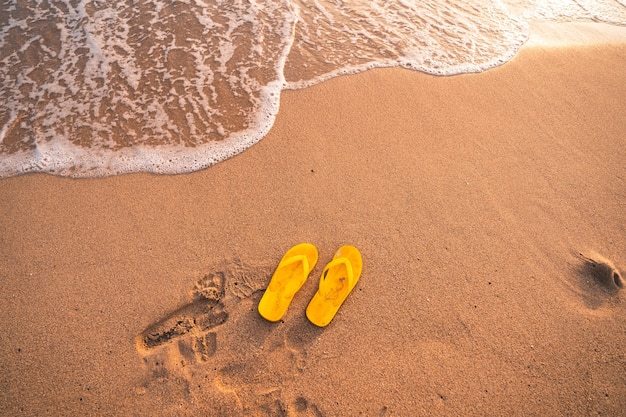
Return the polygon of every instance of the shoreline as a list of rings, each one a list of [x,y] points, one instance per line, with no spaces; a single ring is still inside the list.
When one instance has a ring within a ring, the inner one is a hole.
[[[584,22],[532,21],[530,27],[530,35],[528,40],[523,47],[575,47],[626,43],[626,26],[621,26],[600,22]]]
[[[167,146],[152,148],[123,147],[114,151],[100,149],[96,151],[69,143],[45,142],[38,145],[37,151],[32,154],[23,154],[12,164],[13,168],[3,178],[34,173],[40,173],[80,179],[144,173],[163,175],[177,175],[200,171],[225,161],[245,151],[262,140],[272,128],[276,115],[280,106],[277,101],[275,110],[259,116],[259,120],[264,120],[253,133],[240,131],[221,141],[205,143],[198,148],[174,147]],[[495,64],[491,68],[476,72],[462,72],[450,75],[435,74],[413,69],[409,70],[437,76],[451,77],[486,72],[506,64],[525,48],[557,48],[616,45],[626,43],[626,26],[620,26],[599,22],[566,22],[537,20],[530,23],[530,33],[526,42],[509,61]],[[297,88],[290,87],[289,83],[280,91],[281,95],[288,91],[296,91],[314,86],[341,76],[359,74],[370,70],[402,68],[399,64],[391,67],[380,66],[324,76],[322,81],[317,81],[307,87]],[[82,166],[76,168],[67,161],[89,160],[88,167]],[[93,158],[96,153],[100,158]],[[137,155],[141,155],[140,161]]]
[[[0,318],[7,326],[0,347],[1,415],[81,414],[236,415],[433,415],[616,414],[626,406],[624,291],[608,286],[591,273],[583,256],[599,253],[623,271],[626,266],[624,117],[626,43],[557,48],[540,46],[523,48],[511,62],[483,73],[437,77],[397,68],[372,70],[331,80],[303,90],[284,92],[276,122],[265,138],[242,153],[203,171],[173,176],[133,174],[80,181],[35,173],[1,180]],[[314,293],[323,267],[342,243],[359,247],[365,264],[359,283],[329,327],[320,330],[307,322],[303,311]],[[321,259],[281,323],[269,324],[254,309],[272,270],[287,248],[302,242],[314,243]],[[210,325],[176,337],[149,351],[138,351],[136,341],[140,334],[167,320],[194,319],[200,308],[193,292],[221,282],[216,276],[225,276],[218,312],[208,313]]]

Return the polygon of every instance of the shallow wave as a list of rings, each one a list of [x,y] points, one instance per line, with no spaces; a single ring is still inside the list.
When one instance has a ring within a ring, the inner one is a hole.
[[[339,74],[355,72],[374,67],[401,66],[437,75],[446,75],[482,71],[505,62],[511,58],[527,38],[528,22],[514,16],[497,2],[483,1],[437,2],[409,1],[390,2],[383,0],[359,1],[350,2],[350,8],[345,8],[345,1],[309,2],[297,0],[299,15],[294,44],[290,52],[285,70],[289,88],[301,88]]]
[[[401,66],[438,75],[446,75],[487,70],[512,58],[527,38],[531,19],[590,20],[626,24],[626,9],[622,0],[530,1],[517,0],[389,1],[379,0],[116,0],[38,0],[29,2],[2,2],[0,9],[0,177],[30,172],[43,172],[76,177],[102,176],[132,172],[179,173],[201,169],[240,153],[262,138],[270,129],[278,112],[280,93],[284,88],[302,88],[335,76],[376,67]]]
[[[80,1],[25,2],[15,3],[0,12],[4,16],[0,36],[2,90],[0,96],[1,154],[0,170],[5,176],[21,172],[42,171],[75,176],[103,175],[137,171],[180,172],[198,169],[224,159],[244,149],[270,128],[278,106],[284,60],[290,45],[295,16],[288,3],[273,0],[253,2],[217,0],[209,3],[157,1],[122,2]]]

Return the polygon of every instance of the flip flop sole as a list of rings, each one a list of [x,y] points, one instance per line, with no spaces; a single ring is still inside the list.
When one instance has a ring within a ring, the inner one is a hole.
[[[267,288],[260,301],[258,307],[259,314],[267,320],[273,322],[281,320],[288,308],[293,298],[305,282],[310,272],[314,267],[318,258],[318,252],[314,245],[305,243],[294,246],[288,250],[283,257],[277,267],[273,275]]]
[[[362,258],[360,252],[353,246],[347,245],[342,247],[338,250],[330,263],[325,267],[320,280],[320,285],[318,290],[307,307],[306,314],[309,320],[318,327],[325,327],[333,320],[339,309],[359,280],[362,270]]]

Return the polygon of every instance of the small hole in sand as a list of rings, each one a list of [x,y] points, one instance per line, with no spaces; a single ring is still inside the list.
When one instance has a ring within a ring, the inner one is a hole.
[[[623,283],[622,283],[620,275],[616,272],[613,273],[613,278],[616,285],[617,286],[621,288],[623,287]]]

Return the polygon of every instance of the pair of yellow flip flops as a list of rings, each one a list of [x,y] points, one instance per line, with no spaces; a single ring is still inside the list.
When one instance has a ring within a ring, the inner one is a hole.
[[[347,245],[341,247],[335,254],[332,260],[325,267],[321,276],[318,290],[310,302],[306,310],[307,317],[314,324],[320,327],[326,326],[331,322],[335,315],[358,281],[362,270],[362,260],[360,252],[353,246]],[[274,273],[266,290],[259,303],[258,308],[260,315],[269,321],[275,322],[281,320],[288,308],[293,298],[302,286],[318,260],[318,252],[315,245],[304,243],[295,246],[287,251],[281,260]]]

